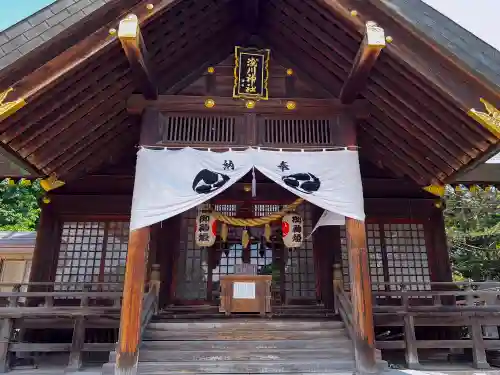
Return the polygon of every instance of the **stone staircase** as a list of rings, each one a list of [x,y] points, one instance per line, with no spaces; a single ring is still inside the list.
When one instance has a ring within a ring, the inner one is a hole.
[[[351,375],[354,370],[354,360],[352,343],[347,336],[342,322],[329,318],[277,318],[269,319],[242,317],[209,320],[187,319],[170,320],[165,314],[158,317],[149,325],[144,333],[139,360],[138,375],[177,374],[267,374],[275,373],[290,374],[314,373],[319,374],[340,374]],[[110,362],[103,367],[103,374],[113,374],[116,353],[111,353]]]

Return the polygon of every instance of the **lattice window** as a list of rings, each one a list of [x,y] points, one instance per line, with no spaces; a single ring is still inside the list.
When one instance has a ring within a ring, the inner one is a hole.
[[[128,242],[129,222],[65,222],[62,229],[61,240],[55,279],[56,283],[72,283],[123,282],[125,272],[126,258]],[[56,285],[56,290],[79,290],[81,285]]]
[[[303,217],[304,223],[304,240],[300,248],[288,249],[288,255],[285,267],[285,290],[287,299],[302,298],[316,298],[316,287],[315,272],[313,254],[313,243],[312,236],[308,236],[312,232],[311,204],[307,203],[303,203],[295,210]]]
[[[165,117],[161,125],[162,137],[163,143],[167,144],[171,143],[178,144],[204,144],[209,143],[232,144],[235,142],[235,131],[236,117],[222,116],[171,115]]]
[[[262,204],[258,203],[253,205],[253,213],[254,217],[262,217],[270,215],[281,210],[283,206],[278,204]]]
[[[372,290],[400,290],[399,285],[392,285],[389,287],[377,284],[387,282],[394,283],[406,283],[410,282],[417,283],[408,287],[412,290],[430,290],[430,274],[425,243],[424,226],[420,223],[367,223],[366,228]],[[349,290],[350,283],[349,278],[349,266],[346,233],[344,225],[341,229],[341,244],[343,276],[345,289]]]
[[[387,265],[390,282],[405,283],[411,282],[416,284],[409,285],[409,290],[430,290],[430,276],[428,262],[428,258],[425,243],[424,224],[414,224],[384,224],[384,232],[387,256]],[[398,290],[398,286],[391,286],[391,290]]]
[[[263,133],[263,144],[266,145],[301,145],[305,146],[314,145],[321,145],[330,146],[333,142],[331,128],[331,124],[329,119],[264,119],[263,124],[264,128]]]

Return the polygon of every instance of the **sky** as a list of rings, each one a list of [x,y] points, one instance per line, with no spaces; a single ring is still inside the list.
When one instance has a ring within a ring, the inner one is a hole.
[[[0,12],[0,32],[27,17],[48,5],[54,2],[56,0],[19,0],[15,1],[7,0],[0,0],[2,4],[2,8]],[[9,5],[3,4],[8,2]]]
[[[500,34],[498,31],[498,16],[500,8],[500,0],[422,0],[426,3],[458,24],[498,50],[500,50]]]

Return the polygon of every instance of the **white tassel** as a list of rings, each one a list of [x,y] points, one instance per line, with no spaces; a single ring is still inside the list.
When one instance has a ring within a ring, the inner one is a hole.
[[[255,169],[253,166],[252,173],[252,197],[255,198],[256,196],[256,189],[257,187],[255,173]]]

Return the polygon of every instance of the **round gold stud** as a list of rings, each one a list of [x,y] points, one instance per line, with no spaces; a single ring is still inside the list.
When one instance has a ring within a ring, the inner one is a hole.
[[[209,68],[208,66],[207,72],[210,74],[214,74],[215,72],[215,68],[211,66]]]
[[[393,42],[393,37],[391,36],[386,36],[386,42],[391,43]]]
[[[146,5],[147,10],[151,11],[152,9],[153,11],[154,5],[150,3],[149,3]]]
[[[287,77],[288,76],[292,76],[294,73],[293,69],[290,68],[286,70]]]
[[[109,34],[112,35],[116,35],[117,31],[115,28],[110,28],[109,30]]]
[[[43,197],[42,202],[45,204],[49,204],[51,201],[49,197]]]
[[[358,14],[357,10],[353,10],[350,12],[351,16],[356,17]]]
[[[215,105],[215,101],[212,99],[209,99],[205,100],[205,107],[209,108],[213,108]]]
[[[256,104],[257,103],[253,100],[247,100],[245,104],[246,108],[251,109],[255,108]]]
[[[286,106],[286,107],[288,110],[292,110],[296,109],[296,102],[292,101],[287,101]]]

